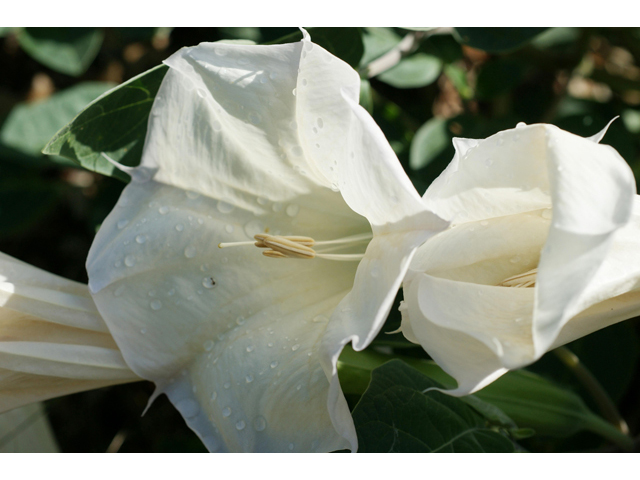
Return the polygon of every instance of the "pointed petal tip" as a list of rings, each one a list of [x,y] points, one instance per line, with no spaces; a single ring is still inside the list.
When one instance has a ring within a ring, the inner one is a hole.
[[[617,115],[611,120],[608,123],[601,131],[596,134],[592,136],[586,138],[596,143],[600,142],[607,132],[611,124],[621,116]]]

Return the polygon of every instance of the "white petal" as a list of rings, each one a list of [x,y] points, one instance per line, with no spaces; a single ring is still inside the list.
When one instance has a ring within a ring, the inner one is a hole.
[[[481,330],[487,323],[491,325],[493,319],[484,315],[486,306],[494,301],[506,300],[503,296],[499,298],[492,295],[500,287],[482,287],[477,285],[438,279],[422,274],[415,274],[409,283],[405,283],[403,290],[406,308],[402,309],[402,332],[408,331],[429,353],[436,362],[449,374],[457,380],[458,388],[445,391],[449,394],[459,396],[470,394],[484,387],[507,371],[503,366],[500,353],[504,351],[504,344],[498,341],[494,342],[491,337]],[[513,327],[513,318],[505,318],[504,314],[513,313],[493,306],[490,311],[500,316],[502,324]],[[515,307],[520,315],[527,315],[507,299],[507,308]],[[473,333],[462,330],[466,324],[474,327]],[[486,294],[486,299],[481,299],[476,296],[481,291]],[[529,323],[524,320],[522,326],[524,331]],[[430,320],[435,318],[439,319],[439,324]],[[475,294],[473,298],[468,297],[469,294]],[[464,296],[453,296],[460,293]],[[484,338],[484,342],[477,337]]]
[[[538,356],[542,355],[554,342],[559,332],[567,321],[586,307],[585,293],[607,256],[616,231],[628,223],[631,216],[635,194],[635,182],[630,169],[626,163],[614,149],[568,133],[554,127],[548,127],[546,131],[549,145],[547,153],[553,205],[553,217],[548,239],[541,256],[538,273],[536,308],[534,316],[534,339]]]
[[[320,367],[317,353],[332,310],[350,289],[358,263],[265,258],[255,246],[219,248],[217,243],[249,240],[255,227],[285,234],[305,233],[319,240],[340,238],[369,230],[368,223],[345,206],[340,194],[324,188],[313,198],[299,197],[295,217],[268,201],[262,205],[261,216],[235,206],[232,213],[217,208],[218,202],[203,195],[193,199],[182,190],[152,182],[127,187],[122,198],[126,207],[116,208],[104,223],[91,251],[88,266],[91,281],[103,287],[94,297],[134,372],[155,382],[170,398],[210,449],[238,451],[288,451],[291,443],[294,451],[346,449],[350,445],[334,430],[327,409],[329,381]],[[251,426],[262,416],[269,427],[262,429]],[[214,289],[203,285],[209,278],[215,281]],[[300,429],[306,423],[316,426],[312,429]]]
[[[456,224],[546,208],[551,206],[547,173],[546,155],[547,143],[545,133],[547,125],[530,125],[500,132],[484,140],[453,139],[456,150],[455,157],[447,168],[432,184],[427,190],[423,198],[427,205],[437,214],[444,218],[452,221]]]

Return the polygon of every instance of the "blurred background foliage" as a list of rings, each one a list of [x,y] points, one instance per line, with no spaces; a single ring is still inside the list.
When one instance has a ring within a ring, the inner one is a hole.
[[[313,40],[353,66],[362,77],[361,104],[374,115],[420,194],[453,158],[452,137],[483,138],[519,123],[551,123],[582,136],[593,136],[617,115],[603,142],[616,148],[640,179],[640,28],[309,28]],[[41,153],[51,138],[91,102],[110,89],[149,70],[183,46],[224,39],[260,43],[282,43],[302,38],[296,28],[4,28],[0,28],[0,223],[0,251],[67,278],[87,282],[84,263],[95,232],[116,201],[126,178],[110,177],[111,168],[93,157],[83,157],[77,136],[61,134],[48,148],[49,157]],[[143,382],[82,393],[46,402],[44,406],[61,450],[76,452],[204,451],[202,446],[164,396],[140,419],[153,385]],[[631,320],[594,334],[569,345],[617,403],[634,436],[640,432],[639,322]],[[570,432],[554,436],[536,435],[520,442],[522,448],[532,451],[608,451],[615,448],[595,434]],[[598,408],[574,376],[551,353],[529,368],[577,393],[596,412]],[[380,335],[372,347],[380,354],[397,354],[416,359],[429,358],[423,351],[404,340],[402,335]],[[154,93],[150,84],[159,85],[164,70],[158,69],[153,78],[148,75],[127,85],[147,88],[134,117],[137,129],[146,129],[146,118]],[[142,146],[130,141],[113,156],[132,166],[138,162]],[[113,121],[95,141],[108,141],[121,125]],[[399,315],[393,310],[384,331],[398,327]],[[352,406],[358,399],[358,391],[348,395]]]

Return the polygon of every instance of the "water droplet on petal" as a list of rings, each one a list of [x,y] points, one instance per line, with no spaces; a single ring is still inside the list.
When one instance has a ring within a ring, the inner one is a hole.
[[[186,191],[185,193],[187,197],[187,198],[192,200],[198,198],[200,195],[200,193],[193,191]]]
[[[223,385],[223,386],[225,389],[229,389],[231,384],[229,383],[231,382],[225,382]]]
[[[222,410],[222,414],[225,418],[230,416],[232,411],[230,407],[224,407]]]
[[[252,220],[245,224],[244,229],[245,232],[248,237],[252,238],[257,234],[264,232],[264,226],[260,221],[256,220]]]
[[[302,156],[304,152],[303,153],[303,149],[299,146],[294,146],[291,151],[294,156]]]
[[[240,431],[244,429],[246,425],[244,421],[241,420],[236,423],[236,428],[239,432]]]
[[[215,401],[217,398],[217,393],[218,392],[214,391],[211,396],[211,398],[210,396],[211,401]]]
[[[196,253],[196,251],[195,247],[191,246],[189,246],[184,249],[184,254],[186,258],[191,258],[195,257]]]
[[[324,125],[323,119],[321,118],[317,118],[317,124],[318,128],[322,129]]]
[[[184,229],[184,225],[182,224],[177,224],[175,227],[175,228],[178,232],[182,232]]]
[[[185,418],[192,418],[198,415],[200,408],[197,402],[193,400],[189,399],[184,399],[176,403],[176,408],[180,411]]]
[[[246,347],[246,351],[249,353],[253,352],[255,348],[255,346],[251,345]]]
[[[222,123],[216,120],[211,123],[211,125],[214,131],[221,131],[222,129]]]
[[[324,323],[328,322],[328,318],[324,316],[320,315],[315,317],[314,317],[312,321],[315,323]]]
[[[170,210],[168,206],[163,206],[158,209],[159,213],[163,215],[169,212],[169,210]]]
[[[299,210],[299,206],[296,204],[291,204],[286,207],[286,214],[290,217],[294,217],[298,214]]]
[[[272,205],[272,210],[277,213],[281,211],[282,211],[283,207],[282,203],[276,202]]]
[[[208,340],[204,342],[203,346],[204,350],[208,352],[212,350],[214,346],[214,342],[212,340]]]
[[[543,209],[541,213],[542,218],[547,219],[551,219],[552,217],[552,210],[550,209]]]
[[[518,122],[520,123],[517,123],[516,128],[521,128],[526,126],[526,123],[522,122]]]
[[[246,383],[250,383],[253,382],[254,378],[251,374],[247,374],[249,375],[246,375],[245,379]]]
[[[297,351],[300,347],[300,345],[298,344],[296,344],[291,347],[292,352],[293,351]]]
[[[202,284],[205,288],[210,289],[214,288],[216,285],[216,283],[214,279],[210,277],[205,277],[202,282]]]
[[[234,226],[230,224],[227,224],[225,227],[225,231],[228,233],[233,233],[234,229]]]
[[[197,89],[196,91],[197,95],[201,98],[205,98],[206,94],[204,90],[202,89]]]
[[[136,263],[136,259],[134,255],[127,255],[124,260],[124,264],[129,267],[133,267]]]
[[[259,432],[265,430],[267,424],[266,420],[263,416],[259,416],[254,419],[253,424],[254,429]]]
[[[146,242],[146,237],[143,235],[140,235],[136,236],[136,241],[138,244],[142,244]]]
[[[117,222],[117,228],[119,229],[123,229],[129,222],[129,220],[124,219]]]
[[[240,316],[236,319],[237,326],[238,325],[242,326],[245,322],[245,321],[244,317]]]
[[[288,450],[293,450],[294,448],[294,444],[292,443],[290,443],[288,447],[290,449]]]
[[[293,96],[296,96],[297,92],[297,90],[295,87],[292,92]]]
[[[273,361],[272,363],[271,361],[270,368],[274,369],[278,366],[278,362],[277,361]]]
[[[160,300],[153,300],[150,304],[151,309],[155,311],[159,310],[162,306],[162,304]]]
[[[146,335],[146,328],[145,330],[144,328],[140,330],[140,333],[144,335],[145,333]]]
[[[261,205],[265,205],[269,202],[268,201],[266,198],[262,197],[257,197],[256,202]]]

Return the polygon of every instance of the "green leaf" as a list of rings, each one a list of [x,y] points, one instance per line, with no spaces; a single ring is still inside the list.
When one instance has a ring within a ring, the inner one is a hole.
[[[504,27],[500,28],[492,27],[458,27],[454,29],[454,35],[459,42],[490,53],[502,53],[515,50],[523,46],[534,38],[539,34],[547,29],[546,27]]]
[[[462,98],[468,100],[473,98],[474,92],[467,80],[467,73],[464,68],[457,65],[447,64],[444,68],[444,72],[456,89]]]
[[[117,87],[96,100],[88,106],[71,122],[59,131],[44,148],[43,153],[51,155],[60,155],[70,159],[93,171],[128,181],[128,176],[114,168],[108,161],[100,155],[103,151],[114,160],[128,166],[137,166],[140,162],[147,126],[147,122],[153,101],[168,68],[163,64],[136,77]]]
[[[413,170],[417,170],[426,166],[436,157],[446,149],[451,143],[451,136],[447,128],[447,120],[445,119],[434,117],[421,126],[417,132],[411,144],[409,165]]]
[[[514,452],[514,445],[506,436],[489,428],[485,419],[473,409],[459,399],[434,391],[423,393],[423,391],[440,385],[399,360],[393,360],[373,370],[370,386],[352,413],[358,436],[359,451],[363,453],[386,452]]]
[[[85,72],[98,53],[103,39],[103,34],[101,30],[96,28],[25,28],[18,33],[18,40],[22,48],[32,57],[44,65],[59,72],[74,76],[78,76]]]
[[[359,65],[364,52],[364,48],[361,29],[356,27],[341,28],[335,27],[316,27],[307,29],[312,41],[355,68]],[[267,42],[267,44],[279,44],[296,42],[302,39],[302,32],[294,32],[279,39],[271,42]]]
[[[32,103],[25,103],[17,105],[9,114],[0,131],[0,142],[4,145],[25,154],[39,156],[43,148],[54,134],[71,120],[89,103],[114,86],[110,83],[98,82],[88,82],[79,84],[61,92],[55,94],[43,101]]]
[[[434,56],[419,52],[401,60],[397,65],[377,76],[377,78],[382,81],[397,88],[417,88],[426,86],[434,82],[438,77],[442,69],[442,61],[438,58]]]
[[[394,48],[403,38],[397,34],[391,28],[377,27],[375,28],[365,28],[363,32],[364,54],[361,60],[361,66],[365,66]]]

